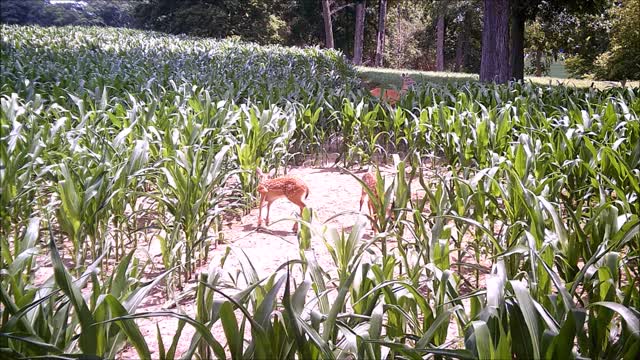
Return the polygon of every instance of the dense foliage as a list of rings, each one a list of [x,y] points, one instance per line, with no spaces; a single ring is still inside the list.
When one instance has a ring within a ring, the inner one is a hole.
[[[266,44],[273,43],[283,43],[289,29],[286,27],[285,18],[291,18],[298,9],[294,8],[297,2],[289,0],[233,0],[211,1],[188,1],[157,0],[140,4],[136,9],[136,16],[144,27],[175,34],[183,33],[192,35],[222,38],[233,36],[238,36],[247,41],[255,41]]]
[[[316,48],[288,48],[275,45],[264,47],[253,44],[241,44],[236,40],[197,39],[183,36],[168,36],[158,33],[145,33],[135,30],[103,31],[99,28],[76,28],[28,28],[27,41],[16,37],[13,30],[5,35],[2,44],[3,92],[15,91],[32,85],[38,93],[61,96],[71,89],[79,90],[82,95],[106,87],[111,94],[123,97],[129,92],[136,93],[146,90],[160,90],[181,83],[189,83],[206,88],[217,97],[240,102],[254,97],[269,104],[289,100],[317,101],[333,96],[343,98],[354,85],[355,71],[337,51],[320,51]],[[38,39],[33,33],[44,32],[47,36]]]
[[[34,24],[45,26],[84,25],[123,27],[132,26],[134,22],[132,11],[137,4],[137,1],[121,0],[97,0],[73,1],[54,3],[48,0],[1,0],[0,5],[0,22],[8,24]]]
[[[596,62],[596,69],[595,74],[597,78],[604,79],[620,80],[629,79],[640,79],[640,0],[627,0],[622,2],[620,6],[611,10],[613,19],[613,23],[611,35],[611,47],[599,56]]]
[[[0,187],[1,195],[0,347],[3,354],[14,357],[83,354],[114,358],[125,342],[133,345],[141,358],[150,358],[149,338],[142,335],[135,321],[139,317],[173,317],[180,320],[172,343],[159,346],[158,358],[174,358],[178,341],[190,342],[184,358],[416,358],[429,354],[459,358],[637,358],[640,352],[640,305],[638,259],[640,248],[640,93],[638,89],[580,89],[517,83],[502,86],[473,83],[439,85],[423,84],[408,92],[396,107],[379,103],[355,88],[354,72],[339,52],[260,46],[232,41],[200,40],[131,30],[2,26]],[[199,277],[194,318],[177,311],[136,314],[137,307],[153,287],[166,280],[166,294],[177,298],[182,279],[189,278],[219,236],[222,214],[252,206],[255,166],[278,167],[290,163],[293,153],[319,154],[330,137],[339,138],[344,165],[369,162],[376,152],[394,163],[398,173],[384,184],[381,178],[375,201],[381,234],[365,241],[363,222],[359,220],[348,233],[327,227],[306,210],[298,237],[300,259],[292,259],[273,274],[258,274],[240,250],[241,270],[213,263]],[[141,279],[153,262],[135,249],[150,238],[161,241],[163,273],[146,282]],[[55,274],[43,285],[34,283],[33,272],[36,256],[49,256]],[[319,267],[311,244],[328,247],[334,269]],[[436,158],[443,165],[435,176],[422,172]],[[185,325],[196,329],[195,337],[180,339]],[[210,329],[221,325],[225,334],[215,338]],[[383,217],[386,207],[393,206],[393,218]]]
[[[295,0],[114,0],[53,1],[45,0],[3,0],[0,4],[0,22],[8,24],[67,25],[92,25],[140,28],[168,33],[223,39],[233,38],[265,44],[308,46],[325,46],[321,1]],[[523,69],[527,75],[547,75],[553,62],[566,59],[566,70],[571,77],[611,80],[637,79],[638,48],[640,44],[637,31],[640,6],[636,0],[615,1],[611,0],[563,0],[541,1],[509,0],[511,31],[509,46],[515,59],[527,57],[522,70],[520,61],[510,64],[512,77],[521,78]],[[480,72],[484,4],[482,0],[435,1],[429,0],[385,0],[388,4],[385,30],[384,67],[437,70],[436,55],[441,47],[444,58],[442,70],[473,73]],[[355,51],[355,1],[330,0],[334,46],[352,59]],[[379,2],[372,0],[360,4],[365,4],[362,42],[364,65],[372,65],[375,55],[379,8]],[[438,18],[442,20],[444,39],[442,43],[437,41]],[[518,36],[513,24],[522,21],[524,37]],[[523,44],[524,54],[518,50]]]

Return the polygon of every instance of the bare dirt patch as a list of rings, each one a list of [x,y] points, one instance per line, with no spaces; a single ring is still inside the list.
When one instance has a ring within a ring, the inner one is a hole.
[[[260,278],[270,276],[283,264],[290,260],[301,259],[297,236],[292,230],[293,221],[298,215],[299,208],[285,199],[281,199],[272,204],[270,218],[272,224],[264,229],[257,229],[258,208],[254,208],[250,213],[225,225],[224,234],[225,242],[209,250],[209,261],[198,268],[190,281],[184,284],[184,290],[179,294],[177,303],[168,302],[163,287],[159,286],[150,292],[135,312],[143,313],[169,310],[195,317],[195,289],[197,285],[198,273],[207,271],[210,266],[219,266],[226,253],[231,250],[224,263],[225,280],[229,280],[241,270],[246,255]],[[300,167],[291,169],[289,174],[301,178],[308,184],[310,191],[306,203],[313,211],[314,228],[320,228],[324,225],[348,232],[362,214],[358,212],[361,189],[359,182],[351,175],[336,168],[320,168]],[[157,334],[159,328],[165,348],[169,348],[178,326],[178,320],[171,317],[154,317],[136,320],[150,348],[152,357],[159,357],[158,351]],[[147,266],[146,271],[154,274],[145,274],[148,279],[162,271],[161,255],[157,241],[152,234],[148,239],[139,245],[136,255],[142,262],[152,259],[154,266]],[[324,271],[335,272],[335,266],[326,246],[319,237],[313,237],[311,251]],[[46,254],[39,257],[39,268],[36,275],[36,282],[42,283],[52,275],[49,258]],[[177,347],[176,356],[180,356],[189,348],[194,332],[193,327],[186,325]],[[443,176],[444,170],[433,164],[422,170],[426,179],[435,178],[436,174]],[[127,346],[118,356],[123,359],[131,359],[139,357],[133,347]],[[413,198],[424,196],[424,192],[416,179],[412,185]],[[212,330],[214,337],[224,345],[224,334],[220,326],[214,326]],[[389,179],[393,176],[393,167],[380,167],[381,174]],[[372,234],[369,225],[364,239],[370,239]],[[361,176],[366,170],[354,171],[357,176]],[[452,322],[451,332],[458,333]],[[389,246],[395,247],[395,242],[388,242]],[[452,253],[452,258],[457,257],[458,253]],[[366,204],[362,210],[366,211]]]
[[[225,269],[240,269],[242,253],[246,254],[259,276],[268,276],[277,270],[279,266],[288,261],[300,258],[297,236],[292,230],[293,220],[298,214],[298,207],[282,198],[272,204],[270,216],[271,224],[263,230],[256,228],[258,212],[257,207],[237,222],[232,223],[224,232],[225,243],[210,251],[210,263],[219,264],[228,247],[232,250],[225,263]],[[319,222],[338,229],[348,231],[357,220],[361,186],[349,173],[342,173],[338,168],[310,168],[302,167],[293,169],[288,173],[303,179],[308,185],[310,189],[309,197],[304,201],[313,211],[313,222]],[[141,319],[137,320],[143,334],[147,339],[153,357],[158,355],[158,344],[154,341],[157,332],[156,327],[157,322],[166,348],[171,342],[179,321],[168,318]],[[166,304],[161,297],[162,293],[158,292],[146,298],[137,311],[139,313],[165,310]],[[177,310],[191,316],[195,316],[194,291],[189,289],[195,287],[196,279],[192,279],[190,283],[185,284],[185,291],[192,291],[177,306]],[[325,244],[313,242],[311,247],[320,265],[326,270],[335,268]],[[186,325],[179,343],[176,355],[180,355],[188,349],[194,330]],[[128,347],[120,354],[123,359],[137,358],[137,354],[133,348]],[[214,327],[213,331],[215,338],[224,339],[222,331]],[[196,272],[205,271],[209,265],[205,265]],[[383,173],[389,174],[391,170],[382,168]],[[365,171],[354,171],[359,175]],[[267,213],[263,209],[263,217]]]

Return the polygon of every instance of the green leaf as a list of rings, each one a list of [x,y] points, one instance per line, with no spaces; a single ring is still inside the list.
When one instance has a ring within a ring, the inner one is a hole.
[[[127,311],[117,299],[112,295],[109,294],[104,296],[104,301],[109,305],[112,315],[123,319],[115,321],[118,326],[122,329],[130,343],[134,346],[141,359],[147,359],[151,358],[148,346],[146,340],[133,320],[125,318],[129,315]]]
[[[220,309],[220,318],[228,344],[232,359],[242,359],[242,349],[244,337],[244,334],[240,333],[234,311],[232,303],[228,302],[224,302]]]
[[[178,344],[183,330],[187,322],[182,319],[178,319],[178,325],[175,333],[173,337],[171,345],[169,349],[166,354],[166,358],[168,359],[172,359],[176,358],[175,353],[176,353]]]
[[[95,323],[93,316],[83,298],[79,289],[74,285],[71,277],[64,265],[52,238],[49,245],[56,283],[69,299],[77,314],[81,326],[81,330],[79,338],[80,348],[82,352],[88,355],[100,355],[96,353],[96,345],[97,343]]]
[[[42,350],[55,354],[60,354],[63,352],[55,346],[44,341],[44,340],[33,334],[19,333],[21,332],[13,333],[8,333],[0,332],[0,337],[11,339],[15,341],[23,342],[27,344],[35,347]]]
[[[456,306],[446,310],[438,314],[433,322],[427,331],[424,335],[416,344],[416,348],[426,348],[430,343],[432,338],[438,329],[444,326],[448,326],[450,319],[452,313],[463,308],[460,306]]]
[[[132,257],[136,249],[132,249],[125,257],[120,260],[120,262],[116,268],[116,276],[112,278],[111,283],[112,284],[110,293],[118,300],[123,293],[127,286],[127,281],[126,272],[129,267]]]
[[[533,359],[540,359],[540,346],[537,313],[530,294],[524,282],[516,280],[511,280],[510,283],[513,289],[519,306],[524,318],[528,331],[530,337],[531,335],[531,342],[533,350]]]
[[[157,335],[156,340],[158,344],[158,352],[159,360],[164,360],[167,358],[163,340],[162,337],[159,325],[159,323],[156,323],[156,333]]]
[[[492,343],[492,338],[489,329],[487,325],[484,321],[472,321],[471,324],[473,328],[473,332],[475,344],[479,359],[494,359],[494,351]]]
[[[38,254],[38,249],[33,247],[22,251],[10,264],[7,270],[10,276],[15,277],[23,272],[27,262],[34,256]]]
[[[623,318],[633,337],[639,340],[640,336],[640,320],[630,309],[623,305],[618,303],[606,301],[591,303],[589,307],[600,306],[605,307],[612,310],[616,312]]]

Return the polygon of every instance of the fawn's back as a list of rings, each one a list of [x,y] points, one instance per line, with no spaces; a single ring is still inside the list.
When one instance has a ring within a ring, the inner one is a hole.
[[[264,203],[267,202],[267,214],[265,222],[269,226],[269,219],[270,207],[273,201],[279,198],[285,197],[300,208],[300,216],[302,216],[303,209],[306,207],[302,197],[307,198],[309,194],[309,189],[303,180],[292,176],[287,176],[269,179],[258,167],[256,171],[259,178],[259,183],[257,189],[261,196],[259,208],[258,221],[258,228],[262,223],[262,208]],[[293,231],[297,231],[298,223],[294,221]]]
[[[372,230],[373,228],[374,233],[378,231],[378,224],[375,223],[378,221],[378,216],[377,211],[374,204],[374,200],[368,195],[364,187],[362,187],[360,202],[360,209],[361,211],[366,197],[367,201],[367,206],[371,220]],[[377,177],[374,173],[369,171],[362,176],[362,180],[366,185],[369,189],[373,196],[378,197],[377,184]],[[388,219],[392,216],[391,209],[391,205],[388,205],[385,210],[385,214]]]
[[[304,181],[296,177],[290,176],[281,177],[272,179],[265,179],[261,180],[258,186],[258,192],[264,195],[266,201],[272,201],[284,197],[291,199],[292,198],[302,198],[302,196],[308,197],[309,192],[308,187]]]
[[[374,195],[377,195],[377,186],[376,188],[377,180],[375,174],[371,172],[366,172],[362,177],[363,182],[366,184]],[[365,190],[363,188],[362,192],[366,194]]]
[[[393,103],[397,102],[400,98],[400,94],[398,91],[391,89],[387,89],[383,91],[382,90],[382,89],[378,87],[379,88],[374,88],[370,93],[374,96],[393,104]]]
[[[371,95],[379,98],[393,105],[400,100],[400,98],[415,82],[412,78],[405,74],[402,74],[403,83],[400,91],[392,89],[387,89],[383,91],[380,87],[375,88],[370,91]]]

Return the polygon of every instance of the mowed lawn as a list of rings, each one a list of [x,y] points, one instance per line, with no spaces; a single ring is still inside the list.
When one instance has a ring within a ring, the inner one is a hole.
[[[360,66],[362,67],[356,67],[362,79],[368,83],[376,86],[381,85],[401,87],[402,83],[401,74],[405,73],[410,75],[416,82],[451,83],[478,82],[479,78],[478,74],[449,72],[419,71],[415,70],[378,68]],[[586,88],[592,86],[599,89],[603,89],[622,86],[622,83],[618,81],[598,81],[586,79],[577,79],[550,77],[538,77],[526,76],[524,81],[530,81],[539,85],[547,85],[556,86],[560,85],[573,86],[580,88]],[[626,81],[626,87],[640,87],[640,81]]]

